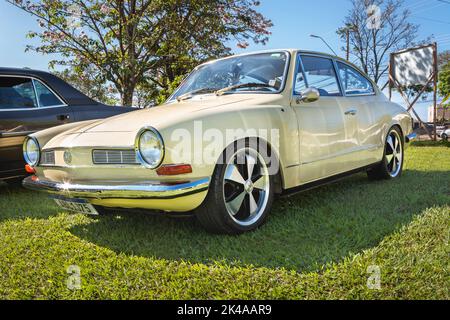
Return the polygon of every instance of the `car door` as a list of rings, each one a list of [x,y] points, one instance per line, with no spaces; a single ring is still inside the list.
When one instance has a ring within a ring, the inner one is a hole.
[[[380,160],[380,151],[383,147],[384,143],[382,135],[383,112],[384,108],[378,108],[379,97],[373,83],[361,72],[349,64],[342,61],[337,61],[336,64],[345,95],[346,104],[348,108],[355,111],[353,118],[356,122],[357,130],[357,137],[359,148],[354,154],[354,159],[356,166],[361,167],[372,164]]]
[[[30,133],[71,121],[72,117],[71,111],[59,97],[41,81],[30,77],[18,76],[0,75],[0,171],[5,175],[8,171],[15,172],[23,167],[22,144],[25,137]]]
[[[343,96],[340,83],[337,75],[333,59],[317,55],[303,54],[298,56],[294,87],[294,97],[292,105],[297,115],[299,129],[301,166],[300,173],[300,179],[301,183],[311,182],[353,169],[353,161],[351,155],[358,146],[356,129],[357,125],[356,121],[349,111],[348,105]],[[308,103],[301,100],[301,94],[307,88],[317,88],[321,95],[318,101]]]

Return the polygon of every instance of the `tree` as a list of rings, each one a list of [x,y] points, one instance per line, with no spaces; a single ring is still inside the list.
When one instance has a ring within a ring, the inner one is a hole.
[[[355,58],[357,64],[377,83],[387,74],[390,53],[413,45],[413,42],[417,37],[418,26],[408,22],[411,15],[410,10],[404,9],[404,0],[351,0],[352,6],[349,13],[344,20],[344,26],[336,31],[342,40],[347,40],[347,34],[349,35],[350,51],[351,55]],[[348,32],[348,26],[352,26],[350,32]]]
[[[54,74],[67,82],[91,98],[99,102],[110,105],[116,105],[119,103],[118,99],[118,92],[112,85],[107,83],[106,79],[101,76],[101,74],[97,73],[92,65],[89,65],[84,68],[80,66],[73,66],[73,68],[67,68],[62,71],[53,71]]]
[[[438,65],[440,70],[441,70],[447,67],[447,69],[450,65],[450,50],[446,50],[448,51],[441,52],[438,56]]]
[[[252,0],[121,0],[36,0],[32,1],[16,0],[6,0],[10,3],[38,17],[41,31],[28,33],[31,38],[40,38],[41,45],[34,47],[29,45],[28,49],[47,54],[57,54],[62,58],[51,63],[55,65],[61,65],[73,69],[76,65],[90,66],[102,77],[112,84],[120,95],[122,104],[131,106],[136,88],[147,80],[153,81],[157,88],[168,88],[178,75],[186,73],[189,68],[201,61],[227,54],[232,50],[224,44],[229,40],[237,41],[239,47],[247,47],[250,41],[266,44],[272,22],[255,10],[260,1]]]
[[[442,69],[439,74],[439,80],[438,87],[440,94],[444,97],[450,95],[450,62],[447,63],[447,64],[442,67]]]

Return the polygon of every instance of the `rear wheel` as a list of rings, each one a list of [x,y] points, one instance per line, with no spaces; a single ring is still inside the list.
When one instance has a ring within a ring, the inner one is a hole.
[[[381,179],[393,179],[401,176],[403,170],[404,154],[404,144],[401,132],[397,127],[393,127],[389,132],[386,139],[384,153],[382,162],[376,167],[372,169],[367,172],[370,179],[378,180]]]
[[[261,151],[261,147],[251,146],[250,142],[235,152],[225,152],[232,155],[225,157],[224,164],[219,164],[216,166],[208,195],[204,203],[196,212],[196,216],[201,225],[211,232],[225,234],[239,234],[245,232],[254,230],[263,224],[272,205],[274,196],[273,178],[269,173],[268,167],[270,160],[262,154],[267,155],[266,150]]]

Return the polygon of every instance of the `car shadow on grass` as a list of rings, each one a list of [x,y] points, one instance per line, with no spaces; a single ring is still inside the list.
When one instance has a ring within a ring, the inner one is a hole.
[[[12,186],[5,184],[7,183],[0,182],[0,222],[6,220],[15,220],[28,218],[45,219],[58,214],[58,209],[48,197],[40,193],[27,190],[20,186]]]
[[[382,239],[410,223],[414,216],[422,213],[424,209],[450,203],[449,173],[443,172],[428,172],[406,170],[402,179],[394,181],[369,182],[365,175],[360,174],[337,183],[306,192],[290,198],[283,198],[276,201],[267,224],[255,232],[249,233],[239,236],[220,236],[208,234],[198,226],[194,219],[174,219],[137,214],[124,214],[98,217],[90,224],[72,227],[71,232],[78,237],[120,253],[158,259],[183,260],[193,263],[203,263],[212,264],[218,261],[231,265],[252,265],[260,267],[283,268],[301,271],[313,271],[318,270],[328,263],[341,261],[345,258],[369,248],[376,246]]]

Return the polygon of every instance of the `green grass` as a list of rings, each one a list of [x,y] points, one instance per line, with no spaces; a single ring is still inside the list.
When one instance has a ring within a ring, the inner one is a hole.
[[[416,145],[407,150],[406,168],[403,177],[396,181],[369,182],[364,174],[357,175],[341,182],[277,201],[267,224],[258,231],[237,237],[210,235],[200,229],[192,219],[178,219],[128,214],[95,218],[61,212],[45,195],[0,185],[0,299],[217,299],[433,299],[448,299],[450,284],[449,264],[450,198],[450,148],[442,144]],[[82,290],[67,290],[67,268],[70,264],[81,267]],[[368,266],[379,265],[381,272],[381,290],[368,289]]]

